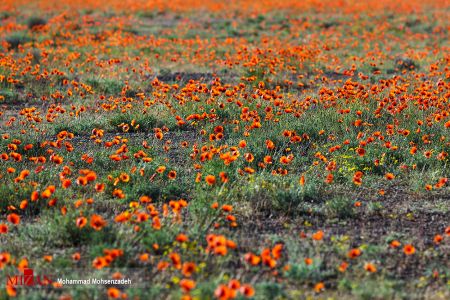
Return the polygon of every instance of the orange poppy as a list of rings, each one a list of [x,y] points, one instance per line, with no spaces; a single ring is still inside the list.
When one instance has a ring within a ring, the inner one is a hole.
[[[14,213],[12,213],[7,216],[7,220],[11,223],[15,225],[18,225],[20,222],[20,216]]]
[[[87,219],[84,217],[80,217],[76,219],[76,226],[79,228],[83,228],[87,223]]]
[[[72,183],[70,179],[64,179],[61,184],[64,189],[66,189],[71,186],[71,182]]]
[[[7,224],[1,223],[0,224],[0,234],[6,234],[8,232],[8,228]]]
[[[195,263],[191,262],[184,262],[182,268],[182,274],[187,277],[191,277],[192,275],[195,271],[196,267]]]
[[[111,287],[109,289],[108,287],[107,293],[108,297],[114,299],[116,299],[120,297],[121,296],[121,292],[117,288]]]
[[[361,250],[357,248],[354,248],[350,250],[349,251],[347,254],[348,257],[352,259],[354,259],[360,256],[361,254]]]
[[[105,185],[102,183],[97,183],[95,186],[95,190],[98,192],[102,192],[104,189]]]
[[[6,292],[8,296],[12,297],[16,297],[17,295],[17,291],[16,287],[9,284],[7,284],[6,287]]]
[[[356,151],[359,156],[364,156],[366,152],[364,148],[357,148]]]
[[[317,293],[319,293],[325,289],[325,286],[323,282],[320,282],[316,284],[315,283],[314,290]]]
[[[163,174],[166,169],[166,167],[164,166],[159,166],[156,170],[156,172],[161,174],[162,172]]]
[[[164,270],[168,267],[169,267],[170,264],[166,261],[160,261],[157,265],[157,269],[160,271]]]
[[[243,284],[240,288],[239,290],[241,294],[248,298],[250,298],[254,296],[255,295],[255,291],[253,287],[251,285],[247,284]]]
[[[38,200],[39,198],[39,193],[37,191],[33,191],[31,194],[31,198],[30,196],[31,201],[33,201],[33,202]]]
[[[216,180],[215,176],[211,175],[207,175],[205,178],[205,182],[210,185],[214,185],[216,181]]]
[[[170,180],[174,180],[175,179],[177,175],[176,171],[173,170],[169,171],[168,176],[168,177]]]
[[[305,177],[306,176],[302,175],[299,180],[300,185],[303,186],[305,185]]]
[[[316,232],[312,235],[312,239],[317,241],[322,240],[324,236],[324,232],[320,230]]]
[[[343,262],[339,265],[338,269],[340,272],[344,272],[346,271],[348,267],[348,263],[344,261],[345,262]]]
[[[126,173],[121,173],[119,176],[119,178],[121,181],[126,183],[129,182],[130,178],[130,176]]]
[[[188,240],[188,236],[184,234],[180,234],[176,237],[176,241],[181,243],[189,241]]]
[[[182,279],[180,282],[180,286],[185,293],[187,293],[191,291],[196,286],[195,281],[188,279]]]
[[[400,246],[402,244],[398,241],[396,240],[392,240],[394,241],[391,241],[390,245],[392,248],[396,248]]]
[[[91,216],[90,224],[93,229],[97,231],[101,230],[106,224],[106,221],[99,215],[94,214],[94,215]]]
[[[386,172],[385,177],[387,180],[391,180],[395,178],[395,175],[392,173],[387,173]]]
[[[231,212],[233,209],[232,205],[225,204],[222,206],[222,210],[226,212]]]
[[[364,269],[369,272],[372,273],[376,272],[377,270],[376,266],[374,264],[370,263],[366,263],[364,266]]]
[[[228,174],[225,172],[220,172],[219,175],[220,178],[223,183],[227,183],[229,179],[228,178]]]
[[[439,244],[441,243],[443,239],[442,235],[437,234],[436,236],[435,234],[434,240],[433,238],[435,244]]]
[[[72,259],[75,261],[79,261],[81,257],[80,253],[77,252],[72,255]]]
[[[231,296],[232,294],[231,290],[225,285],[220,285],[215,289],[214,294],[214,296],[218,299],[224,300],[232,298]]]
[[[109,265],[104,257],[97,257],[93,260],[92,265],[95,269],[101,269],[106,266]]]
[[[406,255],[413,255],[415,252],[415,247],[413,245],[409,244],[408,244],[404,246],[403,251]]]

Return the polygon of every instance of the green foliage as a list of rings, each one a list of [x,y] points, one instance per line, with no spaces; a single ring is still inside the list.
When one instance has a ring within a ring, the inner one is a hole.
[[[31,37],[28,34],[28,33],[21,31],[23,32],[15,32],[9,35],[5,38],[5,40],[9,45],[9,47],[13,49],[16,49],[20,46],[18,45],[22,45],[31,41]]]
[[[47,20],[41,17],[37,16],[31,16],[27,21],[27,25],[29,29],[35,29],[38,27],[43,26],[47,24]]]

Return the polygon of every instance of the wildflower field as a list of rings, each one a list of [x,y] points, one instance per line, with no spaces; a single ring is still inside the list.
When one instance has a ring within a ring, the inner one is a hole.
[[[110,0],[4,0],[0,2],[0,299],[450,299],[450,3],[445,0],[324,0],[286,1]],[[83,280],[91,278],[111,279],[105,284],[67,283],[59,278]],[[118,283],[120,279],[130,279],[132,284]]]

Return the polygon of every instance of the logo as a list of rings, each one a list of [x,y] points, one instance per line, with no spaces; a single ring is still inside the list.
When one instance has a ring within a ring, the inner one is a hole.
[[[51,276],[49,275],[34,275],[34,273],[33,269],[25,268],[27,269],[24,269],[23,275],[15,275],[11,276],[7,275],[6,280],[6,285],[13,286],[44,286],[48,285],[52,283]]]

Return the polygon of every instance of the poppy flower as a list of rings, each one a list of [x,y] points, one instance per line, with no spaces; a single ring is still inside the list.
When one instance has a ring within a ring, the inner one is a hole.
[[[188,236],[184,234],[180,234],[176,237],[176,241],[180,243],[183,243],[188,241]]]
[[[366,152],[364,148],[357,148],[356,151],[358,155],[362,157],[363,156],[364,156]]]
[[[76,182],[77,182],[78,185],[82,185],[83,186],[87,185],[88,181],[86,177],[85,176],[81,176],[79,177],[78,177]]]
[[[441,243],[443,239],[442,235],[437,234],[436,236],[435,234],[434,240],[433,238],[435,244],[439,244]]]
[[[220,178],[223,183],[227,183],[229,179],[228,176],[229,175],[225,172],[220,172],[219,175]]]
[[[166,169],[166,167],[164,166],[159,166],[156,170],[156,172],[161,174],[162,172],[163,174]]]
[[[87,224],[87,219],[84,217],[80,217],[78,218],[77,218],[76,222],[76,226],[81,229],[82,228]]]
[[[360,256],[361,254],[361,250],[357,248],[354,248],[350,250],[349,251],[347,254],[348,257],[352,259],[354,259]]]
[[[272,254],[273,258],[278,259],[281,257],[282,252],[283,248],[283,244],[276,244],[272,249]]]
[[[241,294],[248,298],[250,298],[254,296],[255,294],[254,288],[251,285],[247,284],[243,284],[240,288],[239,290]]]
[[[339,265],[338,270],[343,273],[344,272],[346,271],[348,267],[348,263],[344,261],[345,262],[343,262]]]
[[[12,213],[7,216],[7,220],[11,223],[15,225],[18,225],[20,222],[20,216],[14,213]]]
[[[93,229],[97,231],[101,230],[106,224],[106,221],[99,215],[98,215],[95,214],[91,216],[90,224]]]
[[[228,284],[228,287],[233,290],[236,290],[240,288],[241,284],[238,280],[235,279],[231,279]]]
[[[305,185],[305,180],[306,182],[305,178],[305,177],[306,176],[302,175],[299,180],[300,185],[303,186]]]
[[[179,284],[183,291],[186,293],[190,292],[196,286],[195,281],[188,279],[182,279]]]
[[[108,265],[106,259],[103,257],[97,257],[93,260],[92,265],[95,269],[101,269],[106,266]]]
[[[47,190],[43,190],[45,191],[41,193],[41,197],[45,199],[48,199],[51,195],[52,194],[50,190],[49,189],[45,189]]]
[[[391,180],[395,178],[395,175],[392,173],[387,173],[386,172],[385,177],[387,180]]]
[[[148,253],[144,253],[139,255],[139,260],[142,262],[146,262],[148,261],[150,256],[149,255]]]
[[[374,264],[370,263],[366,263],[364,266],[364,269],[369,272],[371,273],[375,273],[377,270],[376,266]]]
[[[176,171],[173,170],[169,171],[168,176],[168,177],[170,180],[174,180],[175,179],[177,175]]]
[[[97,183],[95,186],[95,190],[98,192],[102,192],[104,189],[105,185],[102,183]]]
[[[7,224],[1,223],[0,224],[0,234],[6,234],[8,232],[8,228]]]
[[[230,299],[231,297],[232,292],[231,291],[228,287],[228,286],[221,284],[223,285],[220,285],[215,289],[214,294],[215,297],[222,300],[223,299]]]
[[[216,181],[216,180],[215,176],[211,175],[207,175],[205,178],[205,182],[210,185],[214,185]]]
[[[192,275],[195,271],[196,267],[195,263],[191,262],[184,262],[182,268],[182,274],[187,277],[191,277]]]
[[[225,212],[231,212],[233,209],[232,205],[225,204],[222,206],[222,210]]]
[[[176,269],[180,269],[181,267],[181,258],[179,254],[173,252],[169,254],[169,258],[171,259],[172,263]]]
[[[250,264],[254,266],[259,264],[261,260],[262,259],[258,256],[252,253],[248,253],[244,255],[244,259]]]
[[[157,265],[157,269],[160,271],[164,270],[168,267],[169,267],[170,264],[166,261],[160,261]]]
[[[11,255],[7,252],[3,252],[1,253],[0,254],[0,265],[2,264],[6,264],[10,262],[11,258]]]
[[[432,154],[432,151],[425,151],[423,155],[425,156],[423,157],[430,158],[431,158]]]
[[[130,178],[130,176],[126,173],[121,173],[119,176],[119,178],[121,181],[126,183],[129,182]]]
[[[244,159],[245,158],[247,162],[251,162],[255,159],[254,158],[253,154],[249,153],[245,153],[244,155]]]
[[[77,252],[72,255],[72,259],[75,261],[79,261],[81,257],[80,253]]]
[[[33,191],[31,194],[31,197],[30,198],[32,202],[37,201],[39,198],[39,193],[37,191]]]
[[[222,256],[225,256],[226,255],[228,251],[226,247],[227,246],[216,246],[218,247],[214,247],[213,250],[214,254]]]
[[[400,246],[402,244],[398,241],[396,240],[392,240],[394,241],[391,241],[390,245],[392,248],[396,248]]]
[[[6,292],[8,296],[12,297],[16,297],[17,295],[17,290],[15,286],[8,284],[6,286]]]
[[[107,293],[108,297],[113,299],[117,299],[118,298],[121,296],[121,293],[119,289],[113,287],[109,287],[111,288],[108,288]]]
[[[353,183],[357,185],[361,185],[362,183],[362,178],[358,176],[355,174],[353,178]]]
[[[317,293],[319,293],[325,289],[325,286],[323,282],[320,282],[316,284],[315,283],[314,290]]]
[[[19,271],[23,273],[24,270],[29,267],[28,259],[26,258],[24,258],[19,261],[21,262],[19,262],[17,267]]]
[[[413,255],[415,252],[415,247],[413,245],[409,244],[408,244],[404,246],[403,251],[405,254],[409,256],[409,255]]]
[[[312,239],[317,241],[322,240],[324,236],[324,232],[320,230],[316,232],[312,235]]]
[[[64,189],[66,189],[70,187],[72,183],[70,179],[64,179],[61,184]]]

